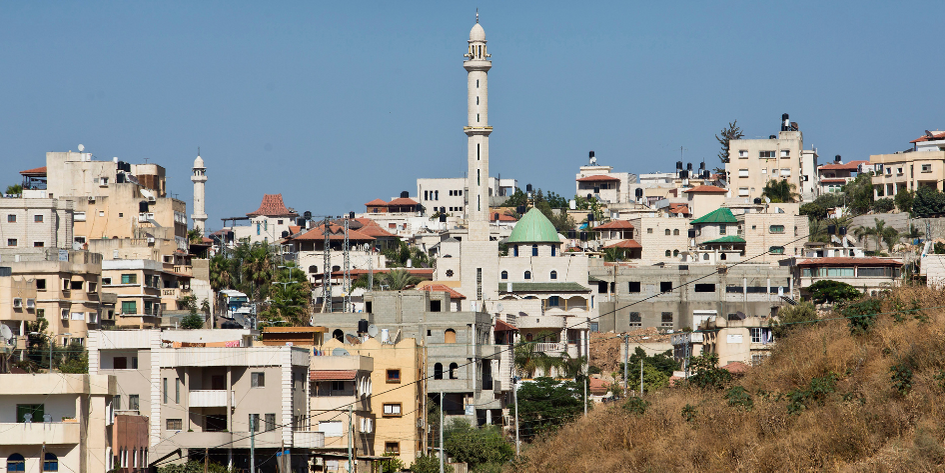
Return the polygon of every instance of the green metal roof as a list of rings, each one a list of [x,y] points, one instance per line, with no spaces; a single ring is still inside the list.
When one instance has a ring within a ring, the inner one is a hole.
[[[557,231],[554,226],[550,221],[541,211],[536,208],[532,208],[517,222],[511,234],[508,239],[508,243],[538,243],[543,242],[558,243],[560,242]]]
[[[727,236],[704,242],[700,244],[723,243],[746,243],[746,240],[738,236]]]
[[[692,221],[691,224],[732,223],[737,223],[737,220],[729,208],[722,207],[703,216]]]
[[[512,292],[520,293],[521,292],[589,292],[589,289],[576,282],[561,282],[555,283],[551,282],[541,283],[516,282],[512,283],[499,283],[499,292],[508,292],[508,284],[512,285]]]

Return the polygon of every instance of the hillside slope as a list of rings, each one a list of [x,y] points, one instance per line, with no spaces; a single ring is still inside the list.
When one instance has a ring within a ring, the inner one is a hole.
[[[945,293],[924,288],[899,288],[875,302],[882,308],[868,332],[852,335],[849,321],[836,313],[816,324],[797,326],[777,343],[770,359],[722,389],[672,388],[644,397],[649,404],[644,414],[633,414],[619,406],[598,406],[589,416],[561,429],[557,434],[534,443],[523,451],[523,459],[511,470],[526,472],[702,471],[940,471],[945,468],[945,402]]]

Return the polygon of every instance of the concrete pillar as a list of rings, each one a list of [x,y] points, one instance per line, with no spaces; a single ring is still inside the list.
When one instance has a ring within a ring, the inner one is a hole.
[[[226,414],[227,420],[227,429],[229,432],[233,432],[232,405],[232,397],[230,393],[232,389],[232,367],[227,366],[226,379],[225,385],[226,393],[225,395],[227,404]]]

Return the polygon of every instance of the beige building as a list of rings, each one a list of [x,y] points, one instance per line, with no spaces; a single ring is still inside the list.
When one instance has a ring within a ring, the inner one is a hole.
[[[166,310],[178,310],[177,299],[191,293],[189,287],[190,279],[188,275],[174,272],[172,267],[168,267],[163,263],[147,259],[126,260],[125,259],[102,261],[102,285],[106,291],[116,294],[117,300],[114,322],[116,327],[139,328],[147,328],[159,326],[161,317]]]
[[[942,190],[945,179],[945,151],[921,151],[890,154],[870,155],[870,164],[873,168],[872,182],[874,189],[874,198],[894,197],[900,190],[905,189],[914,191],[921,187],[928,186]]]
[[[771,180],[786,180],[796,186],[796,191],[802,195],[802,200],[812,200],[814,188],[811,181],[816,181],[816,156],[814,156],[811,168],[801,167],[804,160],[803,137],[796,124],[788,121],[787,113],[783,115],[781,130],[777,135],[772,135],[767,139],[749,139],[731,140],[729,146],[730,153],[729,162],[724,164],[732,196],[751,199],[760,197],[767,182]]]
[[[0,374],[0,429],[4,433],[0,438],[0,457],[6,459],[4,472],[31,472],[52,471],[94,473],[104,473],[115,468],[106,425],[111,423],[112,399],[118,392],[115,378],[109,376],[55,373],[51,374]],[[138,469],[144,466],[137,451],[130,458]]]
[[[18,198],[2,198],[0,204],[0,255],[11,252],[17,252],[27,248],[52,248],[73,249],[73,201],[45,198],[34,199]]]
[[[691,335],[701,335],[701,349],[695,348],[693,352],[718,355],[719,366],[724,366],[730,363],[739,362],[751,365],[756,365],[762,362],[770,355],[770,351],[773,347],[774,340],[770,326],[772,317],[747,316],[743,318],[729,316],[725,318],[719,317],[713,317],[705,321],[699,328],[699,332]],[[693,344],[699,344],[698,337],[694,337]]]
[[[641,217],[630,220],[636,230],[633,237],[642,247],[639,265],[652,265],[658,263],[679,262],[689,247],[688,231],[690,224],[690,219],[674,217]]]
[[[371,396],[373,387],[372,376],[375,361],[370,357],[336,353],[332,350],[317,351],[318,356],[311,357],[310,372],[310,402],[309,421],[314,430],[324,433],[325,445],[317,452],[344,456],[350,446],[355,457],[373,456],[375,444],[375,416],[372,410]],[[326,464],[326,471],[348,471],[347,465]],[[326,463],[331,463],[335,457],[328,457]]]

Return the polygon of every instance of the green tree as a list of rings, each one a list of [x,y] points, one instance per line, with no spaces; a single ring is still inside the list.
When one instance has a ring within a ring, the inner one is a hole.
[[[784,306],[779,309],[777,316],[777,320],[772,323],[772,330],[775,337],[778,338],[785,336],[793,329],[799,327],[815,322],[818,318],[817,311],[814,305],[808,301],[801,301],[797,305],[791,306]]]
[[[499,427],[488,425],[479,428],[472,426],[467,419],[454,419],[444,430],[444,446],[448,455],[457,461],[467,463],[473,471],[488,469],[494,470],[514,457],[514,448],[506,439]]]
[[[293,263],[289,262],[277,268],[276,279],[270,292],[269,306],[264,310],[260,312],[260,317],[269,324],[283,326],[310,326],[311,303],[311,286],[304,272]]]
[[[415,462],[411,465],[410,470],[415,473],[439,473],[439,458],[435,455],[421,455],[416,458]],[[450,465],[446,464],[444,471],[446,473],[453,473],[455,469]]]
[[[762,195],[768,197],[772,203],[784,203],[795,202],[800,195],[795,192],[796,188],[796,185],[783,179],[778,180],[772,179],[767,182],[762,190]]]
[[[915,197],[915,192],[905,188],[901,188],[894,198],[895,206],[901,211],[899,212],[911,213],[913,204]]]
[[[912,215],[918,217],[925,217],[937,215],[945,213],[945,195],[934,186],[921,186],[916,190],[912,206]]]
[[[727,127],[723,128],[720,132],[720,135],[715,135],[716,140],[720,143],[721,149],[718,156],[723,165],[721,168],[717,168],[715,171],[720,174],[724,174],[724,164],[729,162],[730,156],[730,141],[740,139],[744,137],[744,135],[740,127],[737,126],[737,120],[729,123]]]
[[[520,189],[517,188],[513,194],[505,201],[503,205],[507,207],[515,207],[524,206],[528,205],[528,201],[527,194]]]
[[[572,381],[560,381],[547,377],[541,377],[529,382],[522,383],[518,390],[518,404],[521,435],[526,438],[532,438],[538,435],[556,430],[557,428],[582,414],[584,409],[583,390],[581,385]]]
[[[718,366],[719,360],[718,355],[714,353],[709,353],[701,356],[690,358],[689,371],[692,373],[687,381],[690,385],[705,389],[723,389],[731,382],[732,376],[730,372]]]
[[[84,374],[88,374],[88,353],[85,347],[77,342],[74,342],[58,350],[61,354],[56,357],[57,360],[61,360],[58,365],[59,371],[63,373]]]
[[[274,265],[272,259],[272,252],[269,244],[265,242],[256,242],[251,245],[247,254],[242,262],[242,271],[247,280],[252,284],[250,293],[254,300],[264,300],[268,294],[269,284],[273,277]]]
[[[875,238],[876,248],[878,252],[882,249],[882,243],[885,242],[890,252],[899,238],[899,232],[893,228],[886,226],[885,221],[878,218],[874,218],[875,227],[856,227],[853,234],[860,240],[870,237]]]
[[[872,210],[876,213],[886,213],[892,211],[896,206],[894,200],[891,198],[883,198],[874,201],[873,203]]]
[[[799,207],[799,214],[808,216],[811,220],[820,219],[826,219],[828,209],[844,206],[843,200],[845,196],[841,193],[828,193],[818,197],[812,202],[804,204]]]
[[[842,191],[845,195],[846,205],[855,215],[866,213],[872,208],[874,196],[872,182],[872,173],[862,173],[842,187]]]
[[[414,286],[423,280],[406,269],[393,269],[388,272],[375,275],[375,283],[389,290],[394,291],[403,290],[410,286]]]
[[[195,227],[189,231],[188,229],[187,235],[188,241],[193,244],[194,243],[201,243],[203,238],[203,230],[199,227]]]
[[[643,348],[637,346],[633,354],[629,357],[628,364],[629,371],[637,370],[637,379],[639,375],[639,368],[641,359],[645,365],[651,366],[655,369],[665,375],[667,381],[674,371],[680,369],[680,363],[673,358],[671,349],[661,353],[653,355],[647,355]],[[622,373],[623,368],[621,362],[620,369]]]
[[[19,184],[14,184],[16,185],[11,185],[6,188],[5,194],[10,195],[21,195],[23,190],[22,186]]]
[[[381,473],[393,473],[400,472],[406,466],[404,462],[393,454],[385,453],[384,456],[389,458],[382,460],[381,467]]]
[[[862,294],[854,287],[849,284],[832,280],[820,280],[808,286],[808,290],[814,303],[818,304],[831,303],[853,300],[860,298]]]

